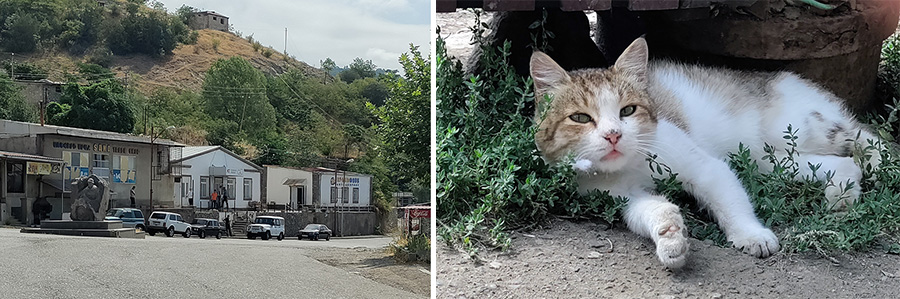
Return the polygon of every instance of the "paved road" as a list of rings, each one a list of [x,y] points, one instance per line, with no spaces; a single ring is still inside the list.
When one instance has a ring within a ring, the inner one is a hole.
[[[304,255],[305,251],[329,247],[352,248],[358,247],[381,248],[389,242],[389,238],[346,239],[326,241],[313,241],[289,239],[283,241],[234,239],[166,237],[159,235],[142,239],[122,239],[23,234],[14,229],[0,228],[0,297],[5,298],[415,298],[421,296],[382,284],[355,274],[326,265]]]

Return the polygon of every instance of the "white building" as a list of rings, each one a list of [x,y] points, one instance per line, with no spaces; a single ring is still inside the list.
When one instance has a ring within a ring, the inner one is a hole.
[[[278,166],[265,165],[264,176],[266,189],[264,193],[263,202],[269,204],[286,205],[292,209],[325,207],[330,208],[365,210],[371,209],[372,201],[372,175],[324,168],[294,168]]]
[[[183,148],[181,160],[171,162],[180,162],[182,170],[179,187],[175,191],[176,205],[209,208],[212,192],[223,186],[227,188],[228,207],[241,209],[250,207],[250,202],[261,202],[261,167],[220,146],[194,146]]]

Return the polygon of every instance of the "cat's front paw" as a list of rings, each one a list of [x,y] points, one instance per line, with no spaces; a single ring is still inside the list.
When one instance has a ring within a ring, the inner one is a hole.
[[[742,252],[757,257],[764,258],[775,254],[779,249],[779,243],[777,238],[773,232],[767,228],[761,226],[757,228],[744,230],[733,235],[728,238],[732,243],[735,248],[742,250]]]
[[[677,225],[672,225],[659,230],[659,237],[656,241],[656,252],[658,257],[662,264],[671,269],[682,268],[686,263],[689,250],[689,244],[688,240],[684,235],[684,231],[683,226]]]

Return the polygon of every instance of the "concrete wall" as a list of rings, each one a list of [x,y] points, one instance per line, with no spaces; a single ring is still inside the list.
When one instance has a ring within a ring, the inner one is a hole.
[[[266,165],[265,168],[265,182],[266,190],[265,201],[281,204],[291,203],[292,210],[298,208],[297,187],[293,187],[284,185],[285,180],[290,179],[305,179],[303,186],[304,198],[304,202],[299,204],[307,205],[311,205],[313,192],[312,183],[312,173],[300,169]]]
[[[227,32],[229,31],[229,18],[224,18],[220,16],[214,16],[201,12],[199,13],[195,13],[193,18],[191,21],[191,28],[196,30],[203,29],[210,29],[222,31]]]
[[[241,172],[241,175],[234,175],[223,177],[223,184],[227,184],[227,178],[235,178],[234,199],[229,195],[229,208],[247,208],[250,201],[261,201],[261,173],[250,165],[220,150],[215,150],[208,153],[187,159],[181,163],[185,166],[182,170],[182,181],[187,180],[189,175],[193,186],[194,205],[200,207],[209,207],[209,198],[203,198],[201,191],[201,177],[209,177],[210,187],[214,187],[215,182],[214,177],[210,175],[210,166],[223,167]],[[244,200],[243,183],[245,178],[252,179],[252,191],[249,200]],[[178,200],[180,202],[180,194]]]
[[[35,107],[39,107],[40,101],[43,101],[46,91],[47,103],[53,102],[57,102],[61,96],[62,85],[56,85],[37,82],[17,82],[19,85],[24,87],[22,93],[25,97],[28,103],[33,105]]]
[[[375,233],[376,217],[375,212],[341,212],[335,213],[313,212],[258,212],[257,216],[276,216],[285,218],[286,229],[285,233],[286,237],[296,237],[299,230],[309,224],[317,223],[326,225],[337,235],[347,236],[370,235]]]

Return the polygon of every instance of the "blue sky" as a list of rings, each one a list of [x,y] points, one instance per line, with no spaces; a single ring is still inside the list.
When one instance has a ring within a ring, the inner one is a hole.
[[[420,47],[423,53],[430,53],[430,0],[227,0],[159,0],[171,12],[185,4],[203,10],[211,10],[229,17],[230,24],[244,36],[253,34],[254,39],[279,51],[284,49],[284,30],[288,28],[287,53],[315,67],[320,67],[320,61],[330,56],[339,66],[346,66],[356,57],[371,60],[381,68],[400,69],[398,60],[400,54],[408,51],[410,42]]]

